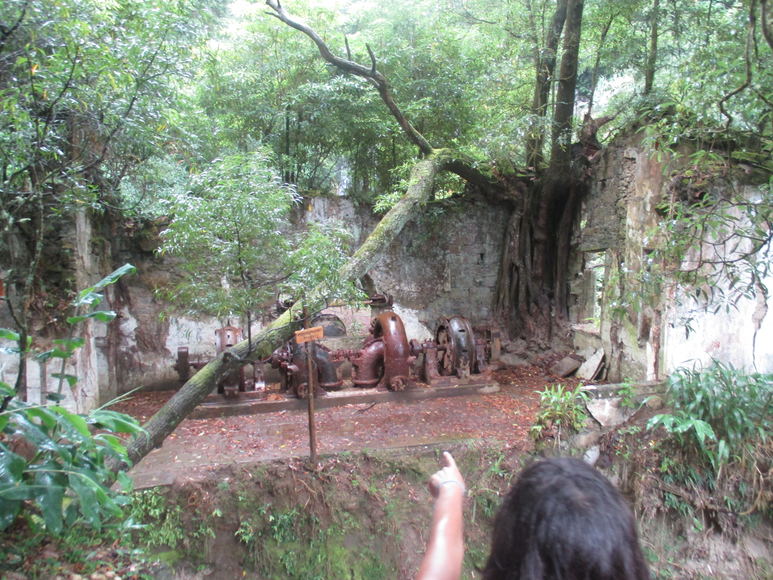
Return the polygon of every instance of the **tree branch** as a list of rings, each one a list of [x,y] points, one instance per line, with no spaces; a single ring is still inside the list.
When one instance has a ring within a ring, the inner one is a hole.
[[[771,24],[768,18],[768,11],[767,0],[760,0],[762,19],[762,28],[763,34],[770,48],[773,49],[773,32]]]
[[[367,67],[351,60],[334,55],[325,42],[313,29],[288,13],[284,8],[279,0],[266,0],[266,4],[274,11],[268,13],[291,27],[307,35],[316,45],[322,57],[328,62],[343,71],[364,78],[376,87],[383,101],[410,141],[416,145],[424,156],[432,154],[433,148],[423,135],[409,122],[394,100],[390,86],[385,76],[376,69],[376,60],[371,47],[366,45],[371,61],[371,66]],[[347,55],[349,50],[347,41]]]
[[[752,2],[749,11],[749,22],[747,32],[747,41],[744,55],[745,63],[745,78],[743,83],[738,87],[727,94],[719,101],[718,105],[721,112],[727,119],[725,127],[728,130],[733,120],[733,116],[725,109],[724,105],[729,99],[743,91],[751,85],[752,79],[751,50],[754,40],[754,33],[756,25],[755,2]]]

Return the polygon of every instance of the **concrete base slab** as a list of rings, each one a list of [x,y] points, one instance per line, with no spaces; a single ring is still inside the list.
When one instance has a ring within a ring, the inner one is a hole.
[[[499,391],[499,385],[492,381],[482,383],[435,387],[423,386],[394,392],[375,388],[326,392],[324,397],[315,397],[314,405],[316,409],[320,409],[343,406],[351,404],[363,404],[385,402],[413,401],[446,397],[464,396],[474,394],[491,394]],[[299,399],[287,394],[273,394],[271,398],[284,397],[279,400],[267,400],[254,393],[240,393],[238,398],[226,399],[219,395],[212,395],[194,410],[187,418],[194,419],[206,419],[222,417],[306,409],[308,405],[307,399]]]

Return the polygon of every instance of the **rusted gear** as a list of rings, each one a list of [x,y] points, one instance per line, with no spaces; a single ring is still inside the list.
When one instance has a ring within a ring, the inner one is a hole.
[[[471,325],[466,318],[459,316],[448,318],[440,318],[436,335],[436,342],[438,346],[438,370],[441,375],[448,376],[455,374],[462,379],[469,376],[471,369],[471,364],[475,355],[475,336]]]
[[[406,377],[402,376],[395,376],[390,379],[389,386],[389,390],[394,391],[404,391],[407,386],[407,381]]]
[[[302,399],[307,399],[309,394],[308,382],[302,382],[300,383],[296,383],[294,387],[294,391],[297,398]]]

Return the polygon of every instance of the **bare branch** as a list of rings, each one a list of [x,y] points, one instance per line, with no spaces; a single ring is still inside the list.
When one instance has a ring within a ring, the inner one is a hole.
[[[424,155],[431,155],[433,148],[423,135],[410,123],[397,105],[386,77],[376,69],[376,60],[371,48],[367,46],[371,61],[371,66],[367,67],[354,61],[334,55],[325,42],[311,27],[292,16],[286,11],[278,0],[266,0],[266,4],[275,12],[268,13],[291,27],[307,35],[316,45],[322,57],[328,62],[343,71],[364,78],[376,87],[384,103],[412,143],[416,145]]]

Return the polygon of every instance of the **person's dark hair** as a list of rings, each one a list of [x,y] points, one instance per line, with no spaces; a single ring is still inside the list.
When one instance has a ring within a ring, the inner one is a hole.
[[[569,458],[554,458],[538,462],[525,469],[506,497],[495,518],[491,552],[483,572],[483,580],[644,580],[650,578],[640,547],[634,517],[621,495],[603,475],[582,461]]]

